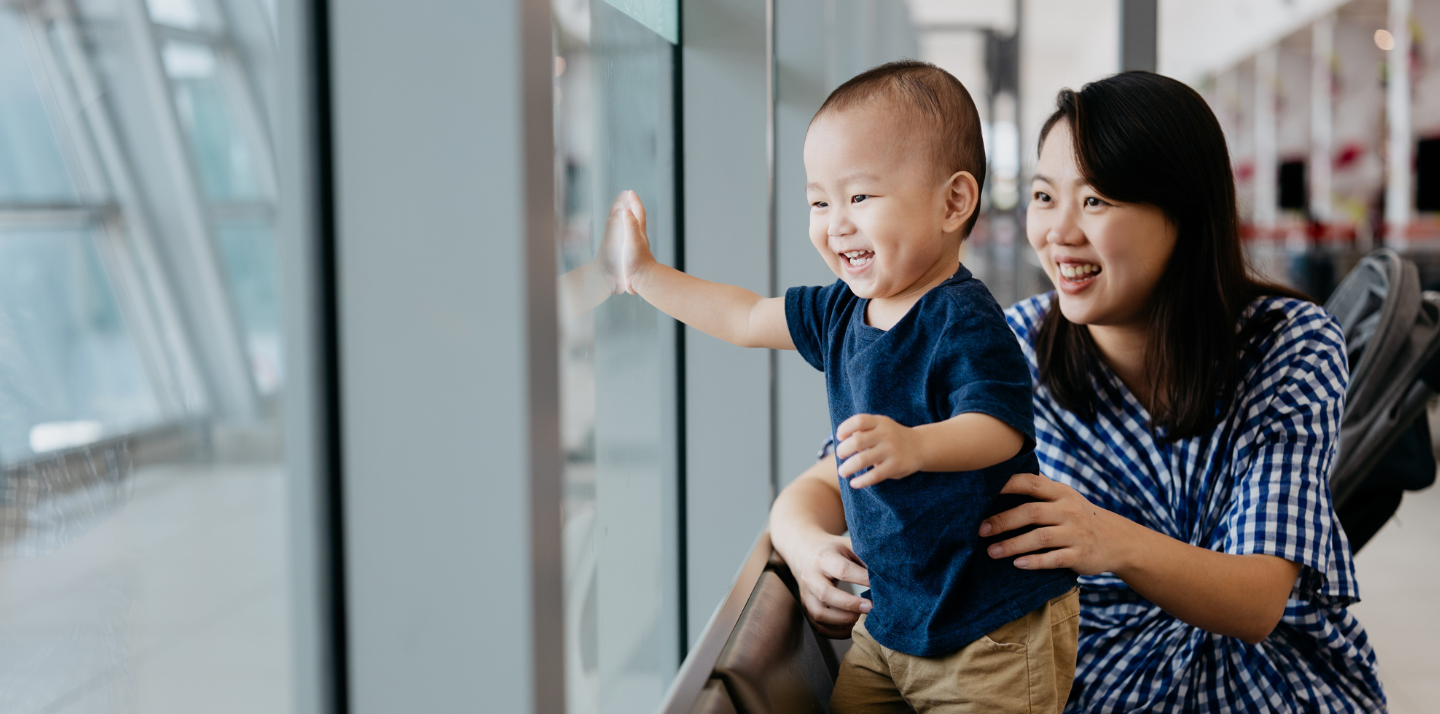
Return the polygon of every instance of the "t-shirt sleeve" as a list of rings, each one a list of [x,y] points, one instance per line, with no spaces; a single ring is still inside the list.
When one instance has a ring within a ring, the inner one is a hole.
[[[964,413],[982,413],[999,419],[1025,436],[1027,448],[1033,447],[1035,440],[1034,410],[1030,369],[1017,340],[998,305],[985,293],[978,290],[971,300],[961,296],[952,302],[948,324],[936,347],[934,373],[941,377],[938,387],[952,417]]]
[[[1243,460],[1225,517],[1224,552],[1235,554],[1268,554],[1302,565],[1292,596],[1297,598],[1336,597],[1343,601],[1355,598],[1348,551],[1348,546],[1338,529],[1327,479],[1337,452],[1348,373],[1343,336],[1333,317],[1308,303],[1277,328],[1279,334],[1247,383],[1245,432],[1236,443],[1236,454]]]
[[[836,316],[836,302],[844,287],[843,282],[838,281],[830,285],[795,287],[787,290],[785,298],[785,311],[787,327],[797,351],[810,365],[821,371],[826,370],[827,346],[830,324]]]

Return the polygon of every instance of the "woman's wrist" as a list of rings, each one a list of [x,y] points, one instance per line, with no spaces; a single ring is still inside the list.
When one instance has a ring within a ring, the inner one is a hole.
[[[1101,511],[1105,524],[1103,539],[1106,543],[1107,561],[1104,572],[1109,572],[1123,580],[1130,574],[1143,567],[1144,560],[1156,544],[1152,542],[1154,536],[1159,535],[1154,531],[1111,511]]]

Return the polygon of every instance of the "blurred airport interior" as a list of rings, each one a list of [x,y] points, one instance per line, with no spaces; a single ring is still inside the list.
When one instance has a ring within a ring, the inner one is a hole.
[[[1207,99],[1227,133],[1249,255],[1256,269],[1323,301],[1364,254],[1388,246],[1418,265],[1424,286],[1440,290],[1440,0],[414,0],[404,3],[309,0],[0,0],[0,712],[224,712],[527,711],[630,714],[673,704],[677,671],[728,603],[776,493],[812,463],[830,428],[822,376],[794,354],[738,349],[679,325],[640,300],[587,283],[615,194],[633,188],[646,202],[650,238],[660,261],[765,295],[834,279],[808,242],[802,149],[809,120],[834,86],[890,59],[921,58],[949,70],[969,88],[983,121],[989,177],[963,259],[1005,306],[1050,288],[1024,230],[1037,134],[1060,90],[1127,69],[1153,70],[1188,82]],[[1432,604],[1440,592],[1440,498],[1434,489],[1406,496],[1396,516],[1357,557],[1364,601],[1352,610],[1370,632],[1393,712],[1440,712],[1440,618]]]

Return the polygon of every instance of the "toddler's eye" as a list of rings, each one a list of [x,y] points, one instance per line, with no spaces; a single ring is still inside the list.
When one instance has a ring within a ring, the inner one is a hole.
[[[852,203],[858,203],[864,201],[869,195],[857,195],[852,198]]]
[[[822,201],[818,201],[811,204],[812,208],[823,208],[828,206],[827,202]]]

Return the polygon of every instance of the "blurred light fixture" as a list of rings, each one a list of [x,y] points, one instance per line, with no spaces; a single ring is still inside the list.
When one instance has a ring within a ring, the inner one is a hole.
[[[1374,41],[1377,47],[1384,51],[1389,51],[1394,49],[1395,45],[1395,40],[1392,34],[1388,31],[1384,29],[1378,29],[1374,34]]]
[[[563,75],[566,69],[566,59],[562,56],[555,56],[555,64],[554,73],[557,78]]]

